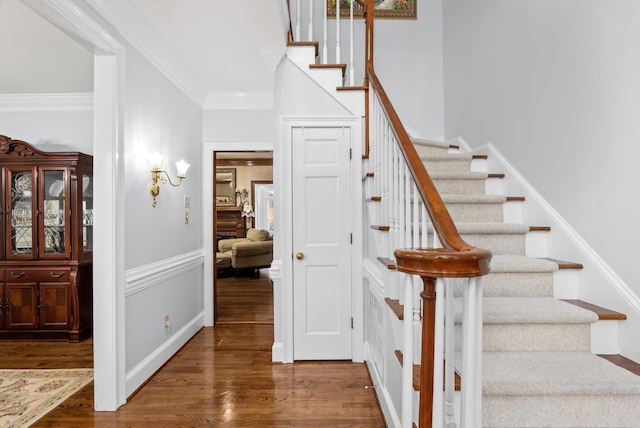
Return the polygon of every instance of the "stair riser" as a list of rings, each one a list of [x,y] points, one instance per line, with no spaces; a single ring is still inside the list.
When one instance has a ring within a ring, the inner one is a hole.
[[[469,203],[447,203],[446,206],[454,222],[472,222],[495,223],[502,222],[503,216],[503,203],[495,203],[487,204],[483,203],[479,204]]]
[[[591,325],[587,324],[491,324],[483,323],[483,352],[506,352],[525,351],[529,352],[548,351],[590,351]],[[456,331],[457,343],[461,343],[462,327],[457,325]]]
[[[546,396],[491,396],[483,395],[482,401],[483,415],[482,426],[486,428],[509,427],[528,427],[532,428],[547,427],[586,427],[615,428],[637,427],[640,419],[640,395],[622,395],[610,396],[606,395]]]
[[[464,160],[453,159],[451,160],[422,160],[428,172],[443,171],[447,171],[454,172],[452,171],[466,172],[470,171],[470,161]]]
[[[485,194],[485,180],[473,179],[433,179],[434,183],[440,194]]]
[[[448,148],[436,147],[417,144],[414,144],[415,149],[421,157],[438,156],[444,155],[448,154]]]
[[[483,277],[482,281],[483,285],[483,295],[487,297],[495,297],[499,296],[506,297],[548,297],[553,296],[553,273],[495,273],[493,272]]]
[[[590,351],[590,325],[571,325],[568,329],[566,324],[561,325],[555,324],[491,324],[483,323],[483,352],[512,352],[523,351],[530,352],[553,351]],[[456,324],[456,350],[461,351],[462,335],[462,327]]]
[[[495,255],[525,255],[525,251],[526,247],[524,234],[461,234],[461,237],[468,243],[477,247],[488,249]]]

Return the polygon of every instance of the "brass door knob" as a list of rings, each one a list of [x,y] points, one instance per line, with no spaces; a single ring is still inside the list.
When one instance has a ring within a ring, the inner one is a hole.
[[[304,254],[302,252],[298,252],[296,255],[296,257],[298,260],[302,260],[304,258]]]

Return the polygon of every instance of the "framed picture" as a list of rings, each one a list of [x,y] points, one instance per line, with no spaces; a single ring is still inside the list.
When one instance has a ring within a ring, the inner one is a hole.
[[[217,206],[235,206],[236,204],[235,196],[236,184],[236,168],[216,168],[215,189],[215,198]]]
[[[374,0],[375,14],[375,18],[392,19],[417,19],[416,4],[416,0]],[[350,4],[352,0],[340,0],[340,18],[349,18],[350,14]],[[335,18],[336,14],[336,0],[327,0],[327,18]],[[358,3],[354,2],[354,18],[363,18],[363,9]]]

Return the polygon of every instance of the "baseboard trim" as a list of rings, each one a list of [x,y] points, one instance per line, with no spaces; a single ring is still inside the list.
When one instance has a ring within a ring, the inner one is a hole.
[[[387,427],[394,427],[401,428],[401,421],[399,415],[395,412],[392,400],[387,390],[384,386],[382,379],[374,364],[372,364],[367,345],[365,345],[365,358],[367,367],[373,383],[375,387],[375,392],[385,420]]]
[[[149,379],[179,350],[204,326],[204,313],[201,312],[175,334],[172,336],[153,352],[126,374],[125,393],[127,398]]]

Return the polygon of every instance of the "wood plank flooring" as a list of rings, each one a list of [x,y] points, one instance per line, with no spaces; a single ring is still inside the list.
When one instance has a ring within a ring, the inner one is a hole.
[[[219,322],[215,327],[203,329],[134,395],[116,412],[93,412],[93,384],[88,386],[34,424],[34,427],[270,427],[381,427],[385,426],[365,365],[349,362],[301,362],[293,364],[271,363],[271,347],[273,340],[273,325],[271,281],[263,277],[256,280],[249,278],[232,278],[219,284]],[[78,344],[56,343],[3,342],[0,358],[0,367],[31,367],[90,366],[93,362],[85,356],[91,348],[90,340]]]

